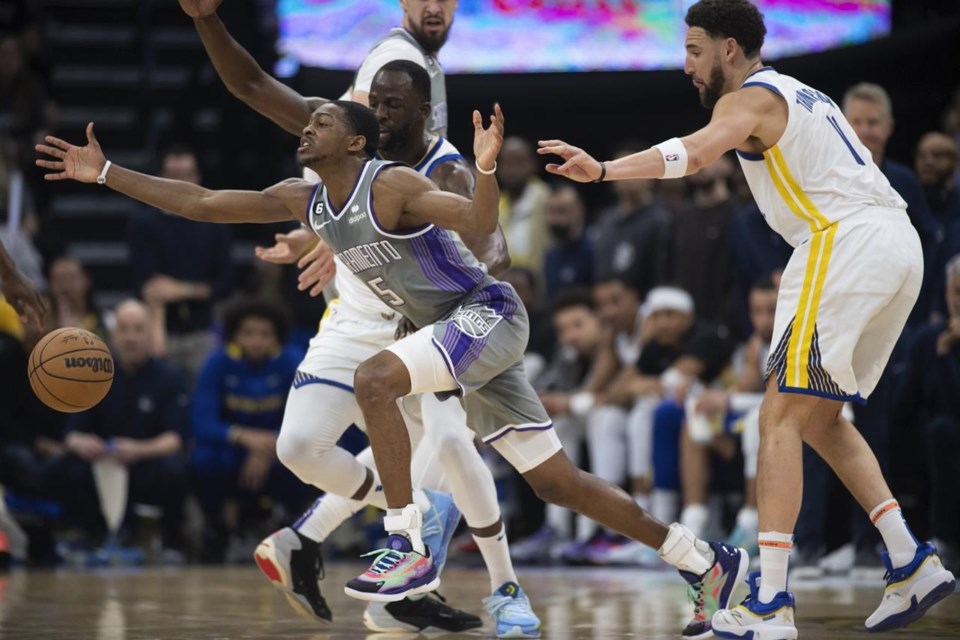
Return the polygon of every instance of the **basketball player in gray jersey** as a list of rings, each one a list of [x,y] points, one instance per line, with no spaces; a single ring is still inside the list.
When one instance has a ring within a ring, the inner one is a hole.
[[[409,168],[371,159],[376,152],[380,128],[371,110],[352,102],[334,101],[317,108],[304,130],[298,150],[299,161],[321,177],[319,185],[291,178],[262,191],[211,191],[196,185],[157,178],[108,163],[88,124],[86,145],[80,148],[50,135],[36,150],[51,159],[37,159],[38,166],[51,170],[45,179],[97,183],[182,217],[209,222],[276,222],[292,218],[311,225],[371,291],[422,328],[368,360],[357,369],[354,386],[370,435],[388,506],[385,527],[391,534],[368,571],[348,583],[346,592],[361,599],[390,601],[434,589],[439,583],[433,559],[423,544],[420,509],[412,500],[409,438],[396,400],[412,393],[435,393],[453,403],[451,396],[462,396],[471,427],[514,465],[542,498],[574,510],[655,549],[690,582],[692,598],[713,610],[727,605],[749,562],[744,551],[699,540],[677,522],[668,527],[650,517],[624,491],[576,468],[563,452],[547,416],[522,372],[522,357],[529,329],[527,318],[512,288],[490,277],[458,239],[444,230],[491,233],[497,225],[499,192],[494,174],[503,136],[503,118],[498,106],[485,129],[479,112],[473,112],[477,182],[473,201],[438,190],[432,182]]]
[[[256,559],[264,574],[282,591],[297,611],[324,621],[331,613],[316,585],[322,571],[317,546],[341,521],[378,496],[372,469],[363,483],[356,469],[373,465],[369,449],[351,460],[335,444],[351,422],[365,428],[352,389],[355,367],[394,340],[396,311],[386,306],[342,265],[335,277],[340,298],[333,300],[302,364],[291,393],[278,446],[281,461],[302,479],[328,493],[292,526],[267,537],[257,548]],[[379,122],[382,157],[409,164],[444,190],[471,197],[475,180],[461,155],[442,135],[428,132],[427,124],[438,111],[434,96],[445,91],[440,67],[411,48],[411,32],[425,42],[431,37],[413,24],[421,22],[449,24],[453,14],[422,2],[409,5],[403,29],[395,29],[367,58],[357,75],[364,93],[355,95],[373,106]],[[431,412],[432,422],[421,423],[419,401],[404,402],[411,433],[424,433],[414,459],[419,486],[450,490],[468,523],[489,571],[493,593],[517,585],[492,476],[476,450],[461,407],[447,403],[445,412]],[[213,12],[220,2],[181,1],[183,9],[196,19],[197,28],[212,61],[229,89],[253,108],[297,136],[310,117],[303,104],[323,104],[327,100],[302,98],[264,72],[229,34]],[[476,618],[429,600],[413,602],[371,603],[363,617],[370,630],[416,630],[427,626],[461,632]],[[332,252],[307,228],[279,236],[277,246],[257,254],[268,261],[295,262],[302,255],[301,287],[318,296],[335,273]],[[516,597],[493,612],[499,634],[538,636],[540,623],[524,597]],[[510,264],[501,229],[495,233],[462,236],[469,249],[496,275]],[[438,48],[447,32],[440,31]]]

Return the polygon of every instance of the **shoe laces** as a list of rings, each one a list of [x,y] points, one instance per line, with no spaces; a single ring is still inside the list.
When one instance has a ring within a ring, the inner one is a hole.
[[[380,575],[387,573],[395,568],[406,557],[406,553],[390,548],[376,550],[362,555],[361,557],[377,556],[373,562],[369,570],[374,573]]]
[[[702,580],[688,585],[688,598],[694,605],[694,617],[699,619],[705,607],[705,602],[703,592],[703,584]]]

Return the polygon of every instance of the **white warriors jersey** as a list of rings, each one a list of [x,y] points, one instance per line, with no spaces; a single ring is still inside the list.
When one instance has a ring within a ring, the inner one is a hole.
[[[761,154],[737,152],[744,173],[755,200],[770,226],[795,248],[814,234],[869,207],[877,207],[906,209],[906,204],[874,162],[869,151],[860,141],[838,106],[826,95],[768,66],[750,74],[742,87],[763,87],[781,96],[789,107],[787,127],[777,144]]]
[[[392,320],[396,318],[396,310],[385,304],[382,298],[375,295],[365,283],[352,273],[351,269],[342,263],[339,258],[335,258],[336,269],[335,284],[340,297],[339,308],[341,313],[346,313],[354,317],[359,315],[370,320]],[[446,162],[462,159],[462,156],[454,145],[441,136],[436,136],[432,140],[424,157],[412,168],[429,179],[437,166]]]

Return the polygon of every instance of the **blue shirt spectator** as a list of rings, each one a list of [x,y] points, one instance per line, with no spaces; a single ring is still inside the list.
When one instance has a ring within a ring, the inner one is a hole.
[[[238,302],[225,315],[225,334],[228,344],[211,354],[202,368],[193,397],[192,424],[195,445],[191,460],[196,492],[207,519],[202,560],[222,562],[228,539],[239,534],[239,511],[260,496],[271,497],[292,511],[298,510],[310,496],[311,490],[277,462],[276,440],[282,422],[286,399],[300,361],[298,353],[281,348],[288,332],[285,314],[274,304],[252,300]]]

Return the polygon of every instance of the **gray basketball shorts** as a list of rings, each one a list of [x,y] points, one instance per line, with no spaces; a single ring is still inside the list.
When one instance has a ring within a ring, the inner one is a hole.
[[[521,304],[508,309],[509,313],[481,297],[474,297],[453,311],[448,317],[387,347],[405,363],[411,378],[411,394],[432,392],[442,398],[457,395],[461,397],[467,414],[468,424],[485,442],[492,442],[512,432],[541,431],[552,430],[552,423],[525,374],[522,361],[529,334],[529,320]]]

